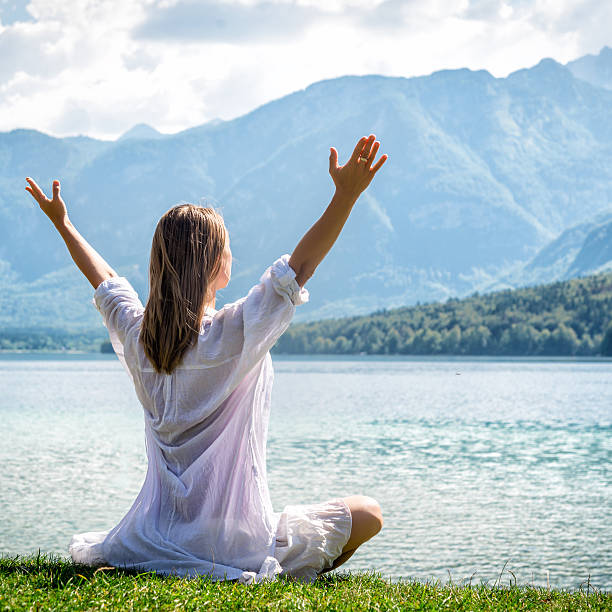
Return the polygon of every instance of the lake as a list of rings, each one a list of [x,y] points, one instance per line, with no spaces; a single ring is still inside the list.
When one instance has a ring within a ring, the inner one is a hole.
[[[612,361],[355,358],[293,358],[274,356],[276,376],[268,447],[268,477],[274,508],[361,493],[377,498],[385,516],[384,530],[356,553],[343,569],[380,571],[384,577],[480,583],[513,582],[574,589],[587,582],[609,591],[612,587]],[[114,356],[53,356],[3,355],[0,359],[0,553],[23,554],[38,550],[65,553],[72,533],[107,529],[115,525],[129,508],[143,480],[146,466],[141,409],[130,381]]]

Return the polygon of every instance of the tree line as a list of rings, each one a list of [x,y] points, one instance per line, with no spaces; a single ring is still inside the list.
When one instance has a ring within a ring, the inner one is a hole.
[[[601,355],[612,356],[612,273],[593,276],[522,289],[505,290],[483,295],[476,294],[467,298],[381,311],[365,316],[326,320],[292,325],[279,340],[273,350],[278,353],[297,354],[479,355],[518,356],[588,356]]]
[[[47,351],[51,352],[66,351],[100,352],[100,344],[107,335],[106,328],[92,330],[76,331],[57,328],[29,329],[17,328],[0,329],[0,351]]]
[[[326,320],[292,325],[278,341],[272,352],[290,354],[454,355],[524,356],[612,356],[612,273],[593,276],[534,287],[503,291],[461,299],[450,299],[443,303],[434,303],[377,312],[370,315]],[[62,351],[113,352],[105,329],[74,331],[48,328],[34,330],[15,328],[0,330],[0,351]]]

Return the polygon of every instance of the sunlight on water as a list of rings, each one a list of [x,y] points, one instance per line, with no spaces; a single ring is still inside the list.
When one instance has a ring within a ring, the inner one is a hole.
[[[576,588],[590,576],[591,584],[612,589],[612,362],[415,360],[361,359],[352,361],[275,358],[276,375],[268,450],[268,477],[275,510],[280,511],[285,504],[306,503],[357,493],[371,495],[380,502],[386,519],[383,531],[352,558],[346,569],[375,569],[392,578],[408,577],[496,582],[503,570],[502,582],[546,584],[560,588]],[[145,465],[142,414],[129,380],[115,359],[81,360],[5,359],[0,360],[0,462],[0,551],[14,554],[40,550],[64,552],[73,532],[107,529],[115,524],[128,509],[144,478]]]

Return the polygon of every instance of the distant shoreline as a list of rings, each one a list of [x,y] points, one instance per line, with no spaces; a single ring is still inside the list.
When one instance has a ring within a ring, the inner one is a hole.
[[[6,350],[0,349],[0,354],[104,354],[99,351],[71,350],[51,350],[39,349],[41,350],[33,349],[24,349]]]
[[[92,361],[98,360],[107,361],[112,361],[116,359],[115,354],[107,354],[99,352],[77,351],[46,351],[42,350],[36,351],[25,351],[27,350],[16,351],[0,350],[0,361],[37,360],[35,359],[53,361],[85,360]]]
[[[463,363],[474,362],[510,362],[549,363],[553,362],[566,363],[578,362],[583,363],[612,363],[612,357],[600,356],[535,356],[531,355],[519,356],[485,355],[454,355],[450,354],[422,355],[395,355],[325,354],[294,354],[272,353],[273,361],[325,361],[334,362],[353,361],[358,362],[362,361],[413,362],[439,362],[450,361]],[[116,358],[114,353],[107,353],[87,351],[16,350],[18,351],[0,350],[0,360],[9,360],[13,358],[27,358],[44,357],[50,360],[57,357],[59,362],[64,359],[76,359],[112,361]]]

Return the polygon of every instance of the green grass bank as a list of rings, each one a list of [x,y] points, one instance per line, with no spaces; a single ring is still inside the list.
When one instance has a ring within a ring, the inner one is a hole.
[[[110,568],[97,570],[73,564],[61,558],[41,555],[35,557],[0,558],[0,610],[279,610],[588,610],[612,610],[612,594],[600,592],[587,585],[574,593],[530,587],[519,587],[509,584],[492,586],[478,585],[460,585],[404,581],[391,583],[373,574],[333,574],[322,577],[313,586],[282,579],[275,582],[248,586],[227,582],[214,583],[204,580],[186,580],[149,574],[138,574]]]

